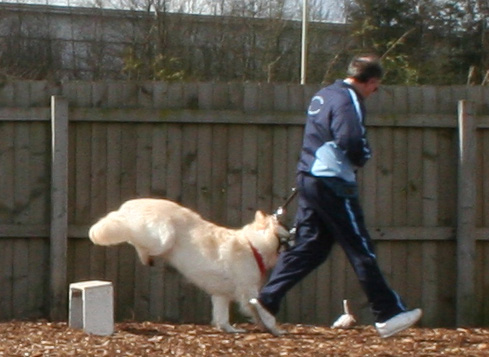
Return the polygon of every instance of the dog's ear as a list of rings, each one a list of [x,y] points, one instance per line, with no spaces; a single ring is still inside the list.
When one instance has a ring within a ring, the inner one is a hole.
[[[262,211],[258,210],[255,215],[255,223],[256,223],[263,228],[265,228],[266,224],[266,216]]]

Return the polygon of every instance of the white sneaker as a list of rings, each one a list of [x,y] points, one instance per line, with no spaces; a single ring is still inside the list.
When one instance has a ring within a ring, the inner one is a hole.
[[[382,338],[386,338],[398,333],[410,327],[416,323],[420,319],[422,315],[422,309],[415,309],[410,311],[404,312],[398,314],[386,321],[381,323],[375,323],[375,327]]]
[[[249,299],[249,302],[251,307],[256,316],[267,330],[274,335],[277,336],[283,335],[286,332],[277,328],[276,324],[276,320],[274,316],[264,307],[262,305],[256,298]]]

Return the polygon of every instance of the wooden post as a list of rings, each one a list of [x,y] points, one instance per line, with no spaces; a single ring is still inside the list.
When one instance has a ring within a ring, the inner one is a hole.
[[[457,230],[457,274],[456,319],[457,326],[472,326],[475,322],[475,283],[474,279],[475,271],[475,250],[476,246],[475,233],[475,199],[476,195],[475,188],[476,146],[476,123],[474,115],[474,103],[463,100],[458,105],[459,152],[458,173]]]
[[[308,22],[308,0],[303,0],[302,9],[302,30],[301,53],[301,79],[300,84],[305,85],[307,78],[307,60],[308,40],[307,36]]]
[[[68,102],[63,98],[52,95],[51,102],[52,149],[51,176],[51,216],[50,239],[50,316],[51,320],[56,321],[65,320],[67,317],[67,296],[68,292],[67,281],[67,243],[68,221],[67,217],[68,209],[67,189],[68,169]]]

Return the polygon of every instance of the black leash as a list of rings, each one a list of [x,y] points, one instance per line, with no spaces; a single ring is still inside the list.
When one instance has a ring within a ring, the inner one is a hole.
[[[279,237],[279,243],[278,251],[288,250],[295,245],[295,236],[296,230],[295,226],[290,229],[286,227],[283,223],[281,223],[289,232],[289,237]],[[290,190],[292,191],[284,203],[284,204],[277,208],[273,215],[280,221],[280,217],[284,215],[286,207],[287,207],[297,194],[298,191],[295,187]]]
[[[275,212],[274,211],[274,215],[278,218],[282,216],[285,212],[286,207],[287,207],[294,198],[298,192],[296,188],[295,187],[290,190],[292,191],[291,193],[286,200],[283,205],[279,206]]]

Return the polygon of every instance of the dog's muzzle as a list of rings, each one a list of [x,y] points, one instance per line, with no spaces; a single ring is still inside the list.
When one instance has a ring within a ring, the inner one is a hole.
[[[279,245],[278,250],[279,253],[290,249],[295,245],[295,240],[296,228],[295,226],[289,229],[287,225],[283,223],[280,219],[285,215],[285,210],[283,207],[279,207],[274,213],[273,215],[275,219],[278,223],[280,227],[280,231],[276,233],[279,241]]]
[[[295,244],[295,238],[296,228],[294,227],[290,229],[289,229],[281,223],[281,228],[283,228],[284,232],[277,233],[277,237],[279,241],[278,252],[280,253],[284,251],[288,250],[294,246]]]

